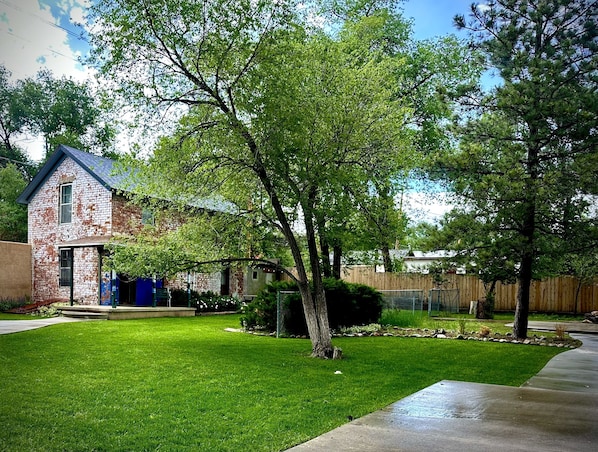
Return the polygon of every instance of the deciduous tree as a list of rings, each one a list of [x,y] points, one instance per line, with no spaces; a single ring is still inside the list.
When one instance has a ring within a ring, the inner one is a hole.
[[[0,240],[20,242],[27,242],[27,208],[16,203],[16,199],[24,189],[27,184],[22,173],[12,163],[5,166],[0,165]]]
[[[323,288],[318,240],[318,218],[342,215],[338,205],[330,202],[354,181],[358,185],[384,161],[397,158],[410,110],[396,96],[393,72],[399,63],[365,41],[355,47],[355,30],[346,29],[346,37],[333,38],[310,26],[298,15],[294,2],[247,1],[233,2],[189,2],[128,0],[116,5],[112,2],[98,1],[93,15],[99,26],[94,38],[102,71],[118,81],[125,91],[135,93],[155,106],[187,106],[173,138],[163,141],[153,157],[153,167],[172,180],[171,189],[154,185],[154,189],[184,198],[205,198],[216,192],[243,209],[257,210],[281,231],[293,256],[314,356],[331,357],[332,348]],[[301,217],[307,241],[307,256],[303,254],[293,221]]]

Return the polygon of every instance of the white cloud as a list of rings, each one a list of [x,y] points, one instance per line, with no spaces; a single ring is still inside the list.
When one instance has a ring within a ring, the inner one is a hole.
[[[448,192],[443,192],[430,193],[422,192],[410,192],[403,194],[403,208],[409,218],[416,223],[423,222],[434,223],[438,222],[443,215],[452,209],[451,196]]]
[[[20,79],[34,75],[39,69],[46,68],[51,70],[55,76],[65,75],[80,80],[86,78],[89,74],[81,68],[78,60],[81,52],[74,52],[68,44],[68,32],[60,26],[59,21],[53,17],[49,7],[39,4],[37,0],[7,0],[0,3],[0,63],[13,73],[13,79]],[[80,18],[83,14],[81,8],[77,7],[73,12]]]

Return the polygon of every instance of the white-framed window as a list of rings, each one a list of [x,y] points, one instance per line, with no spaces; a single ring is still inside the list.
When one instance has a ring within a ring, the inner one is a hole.
[[[59,209],[60,223],[72,223],[72,184],[64,184],[60,186],[60,198]]]
[[[72,277],[73,255],[73,249],[60,249],[60,271],[59,286],[65,286],[70,287],[72,283]]]
[[[154,213],[151,209],[147,208],[143,208],[142,211],[141,221],[142,225],[147,226],[151,226],[155,225],[155,217]]]

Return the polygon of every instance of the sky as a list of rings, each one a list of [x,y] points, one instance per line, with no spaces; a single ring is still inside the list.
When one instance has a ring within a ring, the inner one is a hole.
[[[0,63],[10,71],[14,80],[33,76],[41,69],[49,69],[57,77],[66,76],[81,81],[91,76],[92,71],[81,64],[81,58],[85,56],[88,50],[87,41],[82,37],[84,19],[85,9],[90,0],[0,0]],[[458,36],[466,37],[454,28],[452,21],[455,14],[467,14],[473,0],[409,0],[402,5],[405,17],[412,18],[415,39],[427,39],[452,33]],[[39,160],[43,155],[43,143],[34,137],[23,137],[19,144],[26,149],[32,159]],[[422,195],[416,195],[413,204],[435,212],[446,210],[438,195],[427,201],[419,199]],[[420,211],[416,214],[427,218],[426,210]]]

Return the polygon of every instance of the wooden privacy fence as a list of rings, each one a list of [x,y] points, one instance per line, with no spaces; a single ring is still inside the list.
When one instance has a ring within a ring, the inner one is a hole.
[[[564,276],[533,282],[530,291],[530,311],[552,313],[584,313],[598,310],[598,281],[579,287],[579,279],[572,277]],[[438,287],[431,275],[415,273],[376,273],[372,267],[355,267],[343,268],[343,280],[350,282],[368,285],[379,290],[405,290],[414,289],[423,290],[427,295],[430,289]],[[478,300],[484,297],[485,293],[483,282],[473,275],[464,275],[448,274],[442,276],[443,281],[442,288],[451,289],[459,289],[459,305],[461,310],[468,310],[470,301]],[[503,285],[499,283],[496,288],[495,311],[515,311],[518,285],[514,284]],[[578,288],[577,309],[575,307],[575,301]]]

